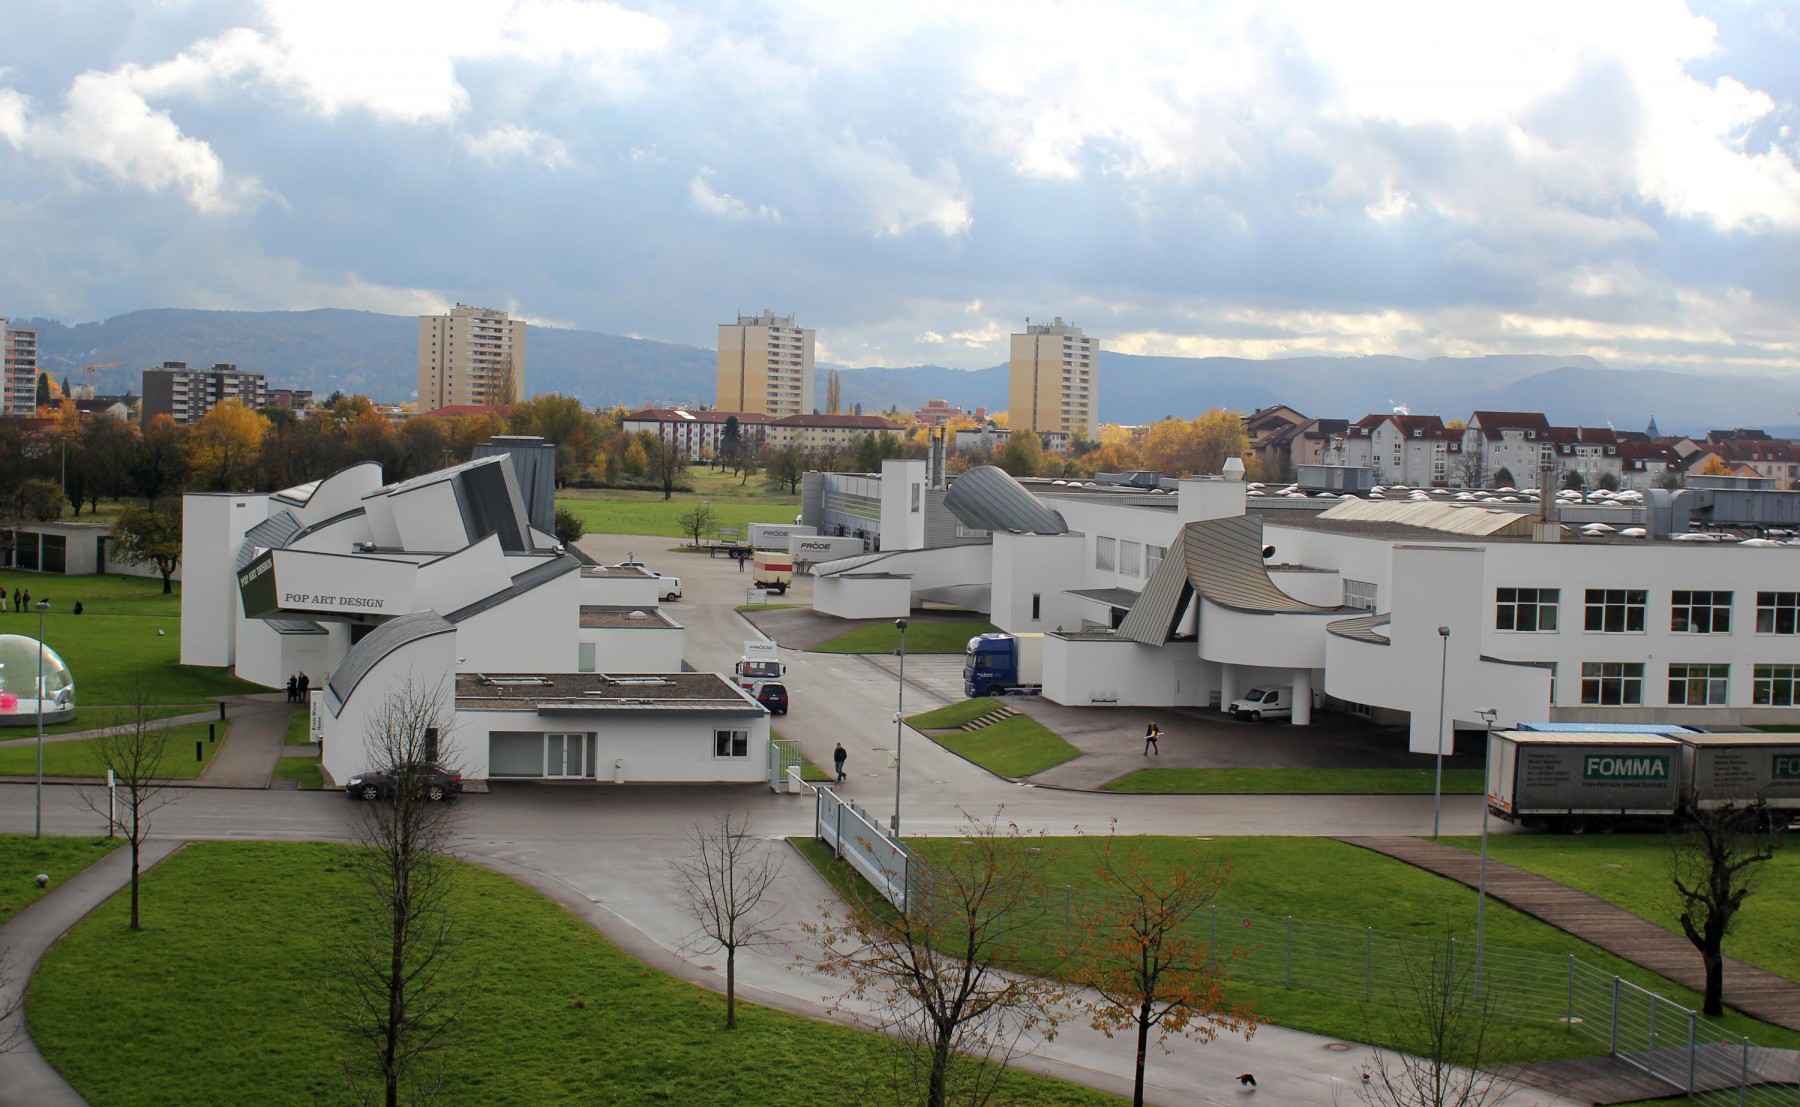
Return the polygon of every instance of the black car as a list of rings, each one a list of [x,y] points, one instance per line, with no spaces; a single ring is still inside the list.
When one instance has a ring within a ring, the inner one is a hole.
[[[778,682],[764,682],[757,686],[755,698],[772,714],[784,715],[788,712],[789,698],[788,692],[784,685]]]
[[[415,775],[416,795],[431,801],[441,801],[461,792],[461,776],[435,766],[427,766]],[[389,796],[394,785],[391,774],[379,771],[371,771],[352,776],[346,783],[345,789],[348,797],[366,800],[377,800]]]

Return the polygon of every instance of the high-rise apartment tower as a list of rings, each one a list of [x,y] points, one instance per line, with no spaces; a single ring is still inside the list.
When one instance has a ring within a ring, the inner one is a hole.
[[[797,327],[793,316],[777,316],[765,308],[761,315],[739,315],[736,323],[719,325],[717,408],[723,411],[766,413],[777,418],[814,412],[814,330]]]
[[[1027,324],[1026,333],[1011,335],[1009,390],[1009,426],[1015,430],[1058,431],[1091,439],[1098,436],[1097,399],[1099,340],[1085,337],[1081,329],[1064,323],[1059,315],[1052,324]]]
[[[0,415],[30,416],[35,410],[37,381],[39,370],[37,347],[38,334],[34,329],[14,327],[4,317],[0,319],[0,380]]]
[[[158,415],[169,415],[178,426],[196,424],[223,401],[233,400],[255,411],[268,404],[268,391],[263,373],[239,370],[234,363],[217,363],[209,369],[190,369],[184,362],[166,361],[161,367],[145,370],[142,375],[142,397],[141,418],[146,425]]]
[[[452,405],[507,406],[523,399],[526,358],[526,322],[510,319],[508,312],[459,304],[448,315],[420,316],[416,410],[424,412]]]

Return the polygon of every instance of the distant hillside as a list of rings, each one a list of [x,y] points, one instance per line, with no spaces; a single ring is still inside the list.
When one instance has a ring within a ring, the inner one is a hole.
[[[1664,432],[1700,432],[1712,427],[1761,426],[1773,433],[1793,433],[1800,422],[1800,377],[1695,376],[1663,370],[1611,370],[1587,356],[1497,355],[1476,358],[1306,357],[1272,360],[1161,357],[1102,352],[1098,392],[1103,422],[1139,423],[1218,406],[1246,410],[1282,402],[1310,415],[1355,418],[1400,406],[1457,420],[1476,409],[1541,410],[1556,422],[1641,429],[1653,414]],[[169,359],[204,366],[223,361],[265,373],[273,386],[362,392],[391,402],[411,399],[416,386],[416,318],[334,309],[299,312],[235,312],[156,309],[73,326],[36,319],[44,367],[59,379],[87,363],[120,362],[123,367],[98,371],[95,384],[103,391],[141,390],[141,371]],[[527,392],[561,392],[595,405],[711,402],[715,394],[716,353],[712,350],[578,330],[533,326],[528,339]],[[1006,366],[970,371],[928,366],[842,369],[845,406],[861,403],[865,411],[911,410],[936,397],[966,409],[1007,407]],[[825,366],[820,366],[817,397],[823,403]]]

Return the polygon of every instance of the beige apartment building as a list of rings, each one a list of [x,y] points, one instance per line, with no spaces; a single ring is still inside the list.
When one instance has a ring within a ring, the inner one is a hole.
[[[449,315],[420,316],[416,411],[428,411],[452,405],[508,406],[523,399],[526,358],[526,322],[511,319],[507,312],[458,304]]]
[[[0,318],[0,374],[0,415],[28,416],[34,413],[38,374],[37,331],[31,328],[15,327],[6,319]]]
[[[759,315],[739,315],[735,324],[718,325],[718,385],[716,406],[720,411],[764,413],[776,417],[810,414],[814,411],[814,330],[798,327],[793,316],[776,316],[767,308]]]
[[[1026,333],[1011,335],[1009,391],[1009,424],[1012,429],[1026,428],[1040,432],[1056,432],[1097,438],[1097,388],[1099,349],[1098,340],[1084,336],[1080,328],[1069,325],[1058,315],[1052,324],[1027,324]]]

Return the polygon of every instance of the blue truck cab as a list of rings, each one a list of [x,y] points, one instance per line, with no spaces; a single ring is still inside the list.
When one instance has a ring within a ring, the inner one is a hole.
[[[1016,635],[1004,633],[986,633],[970,639],[965,649],[964,696],[971,698],[1012,694],[1036,694],[1042,690],[1042,635]]]

